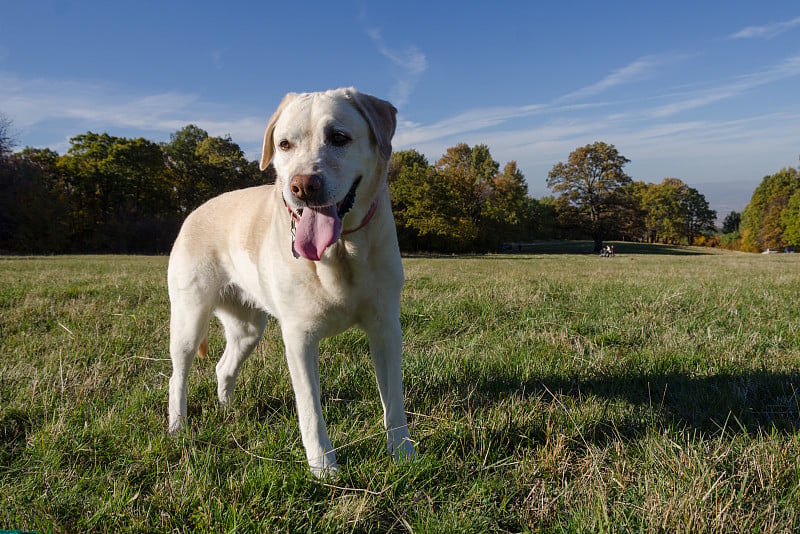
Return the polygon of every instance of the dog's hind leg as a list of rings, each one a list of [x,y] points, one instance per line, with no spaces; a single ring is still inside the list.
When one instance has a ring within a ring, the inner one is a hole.
[[[253,351],[262,337],[267,321],[267,315],[264,311],[227,299],[216,308],[215,314],[223,325],[226,339],[226,346],[223,354],[216,366],[216,372],[218,383],[218,396],[220,403],[226,404],[231,400],[236,380],[242,364]]]
[[[187,391],[188,375],[198,348],[207,334],[210,317],[210,307],[201,305],[187,298],[182,294],[171,295],[170,340],[170,353],[173,371],[169,383],[169,430],[171,434],[178,431],[186,418],[187,410]]]

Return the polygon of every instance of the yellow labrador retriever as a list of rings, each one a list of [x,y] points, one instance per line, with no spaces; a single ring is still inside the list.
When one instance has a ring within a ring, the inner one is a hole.
[[[224,327],[226,347],[216,367],[219,402],[229,403],[241,365],[258,344],[269,314],[279,321],[296,400],[300,430],[310,468],[317,477],[339,469],[320,406],[319,341],[356,325],[366,331],[384,413],[388,451],[397,458],[411,458],[415,451],[409,436],[403,398],[401,368],[402,334],[398,315],[403,274],[386,176],[397,112],[390,103],[350,88],[319,93],[287,94],[267,124],[260,167],[263,171],[272,161],[276,174],[275,184],[230,192],[210,200],[188,216],[176,240],[169,260],[168,281],[171,306],[170,349],[173,371],[169,386],[169,430],[174,433],[183,425],[187,412],[187,378],[196,352],[207,350],[206,334],[212,312]]]

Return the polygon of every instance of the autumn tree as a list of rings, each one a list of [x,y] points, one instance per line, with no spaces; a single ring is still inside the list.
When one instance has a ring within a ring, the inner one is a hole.
[[[441,222],[433,223],[434,211],[440,208],[436,203],[444,200],[431,193],[435,188],[435,181],[432,176],[435,171],[429,164],[425,156],[415,150],[393,151],[388,170],[388,181],[392,199],[392,204],[400,246],[405,250],[424,248],[430,248],[429,240],[441,227]],[[426,241],[425,245],[420,241]]]
[[[693,244],[698,237],[713,234],[715,230],[714,224],[716,217],[716,212],[710,209],[707,199],[697,190],[690,187],[678,178],[666,178],[659,184],[634,182],[625,189],[635,197],[641,217],[641,238],[646,241]]]
[[[449,183],[427,161],[423,155],[413,150],[392,153],[388,174],[389,185],[393,201],[393,207],[400,245],[405,250],[465,251],[475,239],[477,232],[469,217],[462,209],[462,202],[453,202]]]
[[[448,149],[435,165],[430,165],[423,155],[413,150],[395,152],[390,162],[388,176],[399,240],[403,250],[420,249],[456,252],[496,249],[498,243],[520,239],[537,229],[536,217],[538,204],[527,195],[527,184],[522,173],[513,161],[505,165],[502,173],[485,145],[471,146],[460,144]]]
[[[682,211],[682,201],[688,190],[687,186],[677,178],[666,178],[659,184],[648,184],[647,188],[643,197],[643,208],[646,214],[645,218],[648,241],[652,243],[658,241],[667,242],[675,244],[679,242],[683,232],[683,223],[684,215]]]
[[[783,169],[777,173],[769,176],[765,176],[754,192],[742,215],[741,229],[742,233],[742,250],[756,252],[769,248],[782,248],[785,244],[783,237],[786,227],[782,212],[789,207],[789,201],[800,188],[800,176],[797,170],[791,167]]]
[[[783,235],[786,246],[796,247],[800,247],[800,189],[790,197],[786,208],[782,214],[782,219],[785,229]]]
[[[469,220],[468,224],[473,227],[472,233],[477,236],[482,214],[483,208],[491,193],[492,181],[499,168],[499,164],[493,160],[486,145],[478,145],[471,147],[464,143],[448,148],[444,155],[435,163],[436,172],[445,183],[449,192],[448,199],[461,216]]]
[[[13,141],[10,132],[10,122],[0,114],[0,249],[24,252],[167,252],[182,221],[189,211],[204,201],[223,192],[270,181],[270,173],[261,173],[256,162],[247,160],[242,151],[229,137],[213,137],[191,124],[173,135],[170,143],[159,145],[143,138],[130,139],[102,133],[87,132],[72,138],[67,153],[60,156],[52,151],[27,148],[19,153],[12,153]]]
[[[531,222],[534,208],[529,201],[527,184],[515,161],[510,161],[504,167],[502,173],[498,174],[493,178],[489,196],[483,208],[482,219],[482,231],[484,242],[490,244],[494,241],[518,241],[525,235],[531,233]]]
[[[596,142],[572,151],[566,163],[561,162],[555,165],[548,174],[548,185],[554,193],[558,193],[559,211],[572,214],[580,225],[593,239],[595,252],[599,252],[608,232],[613,213],[621,204],[620,189],[631,181],[630,177],[624,173],[623,166],[630,161],[618,153],[616,148],[603,142]]]

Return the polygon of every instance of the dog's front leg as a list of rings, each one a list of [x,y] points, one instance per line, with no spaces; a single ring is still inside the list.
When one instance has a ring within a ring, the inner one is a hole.
[[[402,354],[402,334],[399,318],[383,321],[379,317],[374,317],[363,325],[369,339],[370,350],[384,413],[384,423],[387,433],[387,451],[396,459],[411,459],[416,455],[413,443],[410,438],[405,409],[404,405],[401,362]]]
[[[335,474],[338,470],[336,455],[328,435],[322,411],[320,396],[319,352],[319,340],[301,330],[283,327],[283,334],[288,365],[293,385],[302,440],[311,471],[317,478]]]

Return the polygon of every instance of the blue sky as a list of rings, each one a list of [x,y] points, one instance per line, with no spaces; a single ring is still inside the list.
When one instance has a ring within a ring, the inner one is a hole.
[[[89,131],[166,141],[171,133],[192,122],[215,135],[230,135],[252,159],[258,159],[265,123],[285,92],[352,86],[392,101],[399,110],[395,149],[416,148],[434,163],[449,145],[486,143],[497,161],[516,160],[536,198],[547,194],[546,173],[575,148],[599,140],[612,144],[631,161],[625,169],[634,179],[658,183],[665,177],[678,177],[704,194],[721,216],[744,207],[763,176],[797,164],[800,153],[800,2],[792,1],[544,2],[368,2],[363,0],[274,2],[4,0],[0,12],[0,112],[12,121],[19,146],[49,147],[64,154],[70,137]]]

